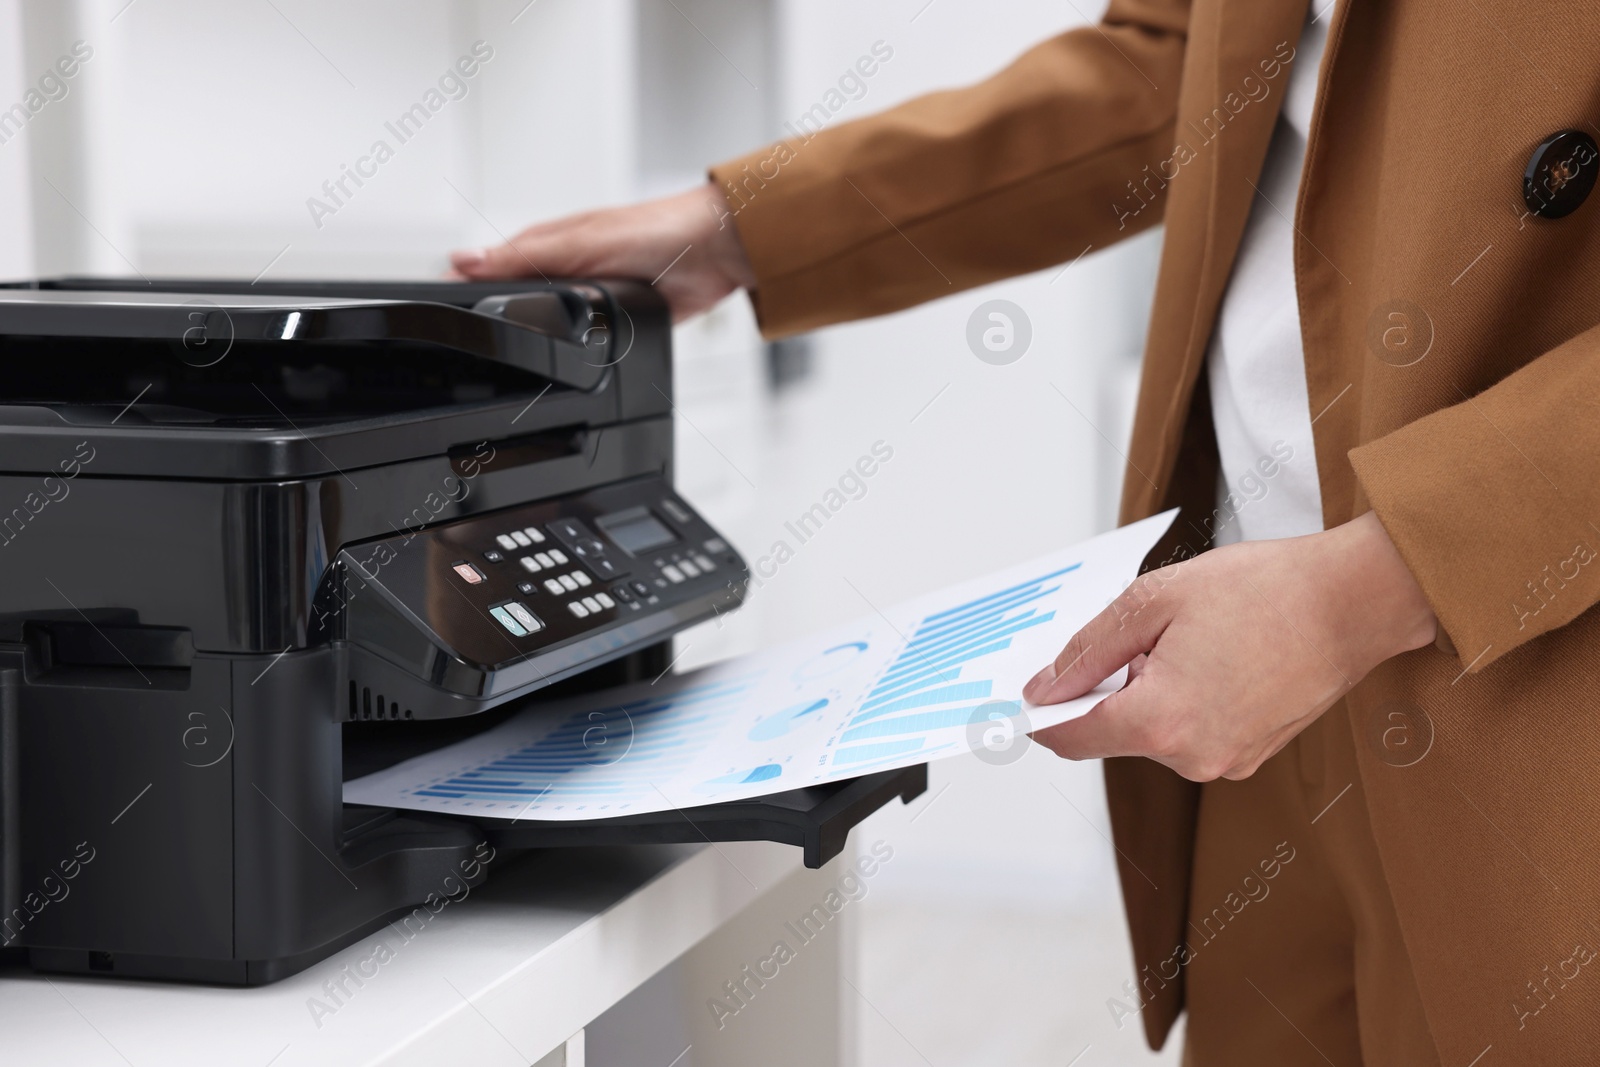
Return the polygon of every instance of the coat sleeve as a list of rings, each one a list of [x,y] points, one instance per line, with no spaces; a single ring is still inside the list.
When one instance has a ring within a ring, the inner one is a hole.
[[[1420,584],[1465,669],[1476,672],[1534,638],[1570,622],[1600,600],[1600,483],[1595,476],[1595,459],[1600,456],[1600,327],[1593,327],[1540,356],[1491,387],[1352,450],[1350,456],[1362,490]]]
[[[1073,259],[1089,245],[1097,249],[1158,222],[1159,208],[1132,214],[1116,205],[1132,203],[1129,183],[1141,180],[1143,168],[1171,153],[1188,15],[1188,0],[1113,0],[1101,24],[1072,30],[1036,46],[994,76],[968,88],[932,93],[868,118],[824,127],[826,104],[791,124],[795,137],[710,169],[728,203],[722,223],[736,226],[758,278],[752,297],[763,333],[770,337],[889,312],[970,287]],[[874,62],[890,51],[880,44]]]

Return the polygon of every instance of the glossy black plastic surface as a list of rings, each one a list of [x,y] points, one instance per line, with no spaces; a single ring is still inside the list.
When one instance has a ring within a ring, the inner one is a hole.
[[[311,478],[251,481],[103,476],[118,447],[98,437],[64,441],[63,461],[78,473],[0,474],[0,642],[21,642],[26,619],[82,621],[79,611],[99,622],[109,613],[145,626],[186,628],[199,651],[276,652],[308,645],[316,621],[312,601],[342,547],[639,478],[661,476],[671,454],[672,422],[661,417],[595,427],[474,442],[463,449]],[[196,441],[192,450],[216,448]]]
[[[371,656],[351,659],[350,718],[436,718],[473,712],[514,692],[543,686],[658,641],[693,622],[734,610],[742,600],[748,573],[740,557],[658,477],[651,476],[342,549],[317,600],[313,638],[325,634]],[[612,541],[600,525],[606,516],[633,509],[650,513],[673,540],[637,558]]]
[[[128,280],[72,279],[38,283],[45,289],[0,288],[0,472],[50,474],[82,444],[97,451],[95,474],[250,481],[348,474],[372,466],[448,453],[482,441],[589,429],[671,414],[670,328],[664,304],[651,288],[633,282],[529,284],[498,312],[470,310],[508,288],[426,283],[376,287],[402,303],[361,302],[349,283],[179,283],[164,297],[142,292],[103,306],[93,302],[131,285]],[[308,321],[326,322],[329,336],[307,336],[298,322],[289,341],[273,337],[297,306]],[[256,328],[250,337],[237,333],[213,304],[231,300]],[[512,356],[543,347],[569,355],[577,370]],[[16,327],[52,332],[5,332],[7,315]],[[565,321],[569,340],[554,337]]]
[[[435,300],[264,291],[222,292],[219,286],[174,291],[158,282],[152,287],[89,290],[61,287],[0,289],[0,334],[13,337],[96,338],[130,342],[154,341],[171,344],[192,367],[212,366],[227,358],[231,345],[258,342],[419,344],[505,365],[569,388],[594,389],[617,360],[605,297],[597,288],[516,292],[522,287],[508,284],[494,303],[479,302],[471,308]]]
[[[768,840],[802,847],[805,865],[814,870],[843,851],[850,830],[861,820],[896,797],[907,804],[927,790],[927,765],[921,765],[744,801],[608,819],[562,822],[530,820],[480,820],[490,843],[497,848],[596,846],[641,843],[690,843],[729,840]]]

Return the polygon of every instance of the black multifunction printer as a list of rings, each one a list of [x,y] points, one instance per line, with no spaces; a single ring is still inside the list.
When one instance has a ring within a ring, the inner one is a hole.
[[[244,984],[269,982],[303,968],[425,900],[446,875],[486,878],[482,852],[644,842],[769,839],[801,845],[812,867],[838,853],[851,826],[893,798],[914,798],[926,785],[921,766],[750,801],[581,823],[475,819],[343,804],[341,783],[493,726],[514,712],[575,689],[655,678],[668,668],[667,637],[740,604],[747,572],[740,555],[672,488],[673,414],[669,319],[652,289],[632,283],[242,283],[69,279],[0,288],[0,958],[45,970]]]

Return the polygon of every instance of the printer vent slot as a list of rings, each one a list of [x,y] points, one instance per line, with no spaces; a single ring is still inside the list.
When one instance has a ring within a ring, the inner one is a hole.
[[[381,693],[375,694],[369,687],[361,686],[352,678],[349,682],[349,692],[347,721],[396,720],[410,720],[414,718],[413,710],[409,708],[402,709],[398,703],[389,700]]]

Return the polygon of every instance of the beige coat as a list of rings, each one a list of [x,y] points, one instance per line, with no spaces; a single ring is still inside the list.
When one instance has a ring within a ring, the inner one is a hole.
[[[1441,643],[1385,663],[1328,714],[1350,716],[1378,848],[1443,1063],[1467,1064],[1491,1042],[1521,1063],[1568,1062],[1575,1039],[1600,1029],[1600,968],[1571,964],[1600,946],[1600,614],[1590,610],[1600,595],[1600,410],[1600,195],[1562,220],[1530,217],[1522,199],[1523,172],[1537,144],[1565,127],[1600,135],[1600,4],[1538,0],[1343,0],[1334,16],[1297,207],[1296,274],[1325,523],[1332,526],[1375,508],[1442,621]],[[1071,258],[1164,220],[1165,242],[1129,460],[1124,521],[1179,503],[1211,514],[1216,453],[1201,369],[1307,12],[1305,0],[1112,0],[1103,23],[1045,41],[995,77],[715,167],[760,282],[754,299],[764,331],[776,335],[884,312]],[[1140,964],[1166,958],[1183,935],[1199,787],[1146,760],[1110,760],[1107,777],[1128,915]],[[1384,727],[1396,714],[1433,737],[1426,759],[1403,768],[1384,758]],[[1172,982],[1143,1015],[1151,1040],[1161,1040],[1182,1006],[1182,982]],[[1542,1003],[1565,1021],[1532,1025],[1524,1012]]]

